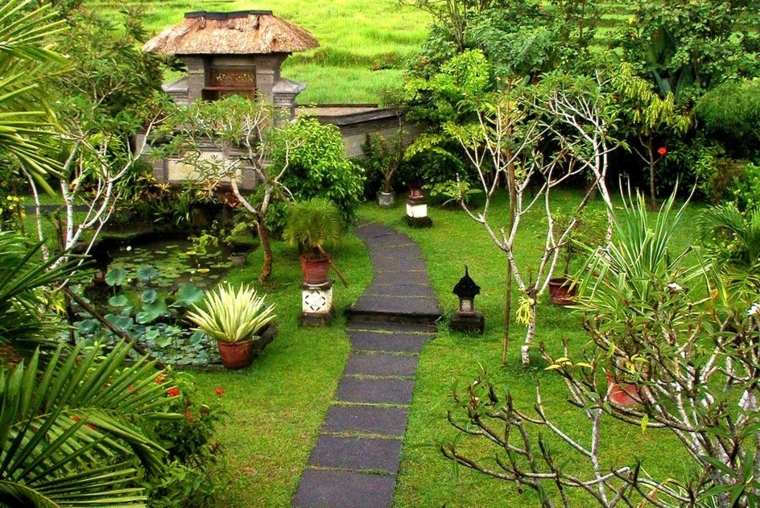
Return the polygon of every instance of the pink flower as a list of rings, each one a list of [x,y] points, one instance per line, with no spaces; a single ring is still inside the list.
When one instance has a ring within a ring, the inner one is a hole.
[[[657,153],[662,157],[663,157],[667,156],[669,152],[668,151],[667,147],[663,146],[659,148],[658,147]]]

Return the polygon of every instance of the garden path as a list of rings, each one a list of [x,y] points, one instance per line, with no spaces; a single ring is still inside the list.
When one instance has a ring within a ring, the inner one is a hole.
[[[412,398],[419,353],[426,342],[435,336],[435,323],[441,313],[428,279],[426,267],[419,247],[407,236],[377,224],[364,224],[357,229],[357,235],[368,245],[375,272],[374,282],[351,308],[348,327],[352,350],[335,396],[293,500],[293,506],[301,508],[384,508],[392,505],[408,411]]]

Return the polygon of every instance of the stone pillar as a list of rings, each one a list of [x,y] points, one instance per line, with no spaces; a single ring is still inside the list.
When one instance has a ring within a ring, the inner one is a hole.
[[[289,122],[295,118],[296,97],[305,89],[305,85],[286,79],[280,79],[273,89],[273,101],[276,114],[276,124],[280,125]]]
[[[330,323],[334,316],[333,295],[333,282],[327,282],[319,285],[305,283],[302,287],[302,307],[301,322],[302,326],[308,326],[312,327],[325,326]]]
[[[183,57],[183,60],[187,67],[188,73],[188,99],[190,103],[202,98],[203,90],[206,85],[206,63],[204,57]]]

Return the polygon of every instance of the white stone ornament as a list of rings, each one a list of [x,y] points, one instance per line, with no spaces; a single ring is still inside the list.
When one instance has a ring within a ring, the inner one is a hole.
[[[414,219],[425,218],[428,214],[428,205],[424,203],[418,203],[408,202],[406,206],[407,216]]]

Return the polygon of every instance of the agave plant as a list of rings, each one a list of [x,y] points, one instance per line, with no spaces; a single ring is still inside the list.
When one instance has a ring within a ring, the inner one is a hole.
[[[121,343],[106,355],[100,347],[85,349],[79,347],[69,350],[61,346],[41,365],[39,351],[32,356],[28,364],[22,363],[12,369],[0,369],[0,504],[12,506],[56,507],[63,506],[144,506],[147,494],[138,484],[145,472],[161,471],[165,451],[142,430],[140,423],[152,419],[170,419],[182,416],[167,413],[167,387],[162,373],[144,356],[128,366],[125,361],[132,350],[128,344]]]
[[[194,306],[192,312],[188,313],[188,319],[197,325],[198,329],[220,342],[236,343],[247,340],[255,336],[276,318],[274,313],[275,305],[266,306],[265,296],[259,296],[254,288],[245,284],[236,289],[229,284],[224,284],[206,294],[204,301],[200,306]]]
[[[613,240],[607,245],[591,250],[589,260],[581,270],[578,303],[582,309],[595,313],[604,313],[614,323],[616,315],[623,323],[630,310],[626,308],[629,302],[642,302],[653,303],[668,288],[674,292],[679,292],[704,279],[708,266],[703,262],[688,263],[684,260],[691,251],[689,247],[673,253],[671,241],[683,217],[687,204],[675,209],[675,193],[663,203],[658,213],[653,216],[649,214],[644,197],[638,192],[635,197],[629,194],[624,200],[623,211],[615,216]]]

